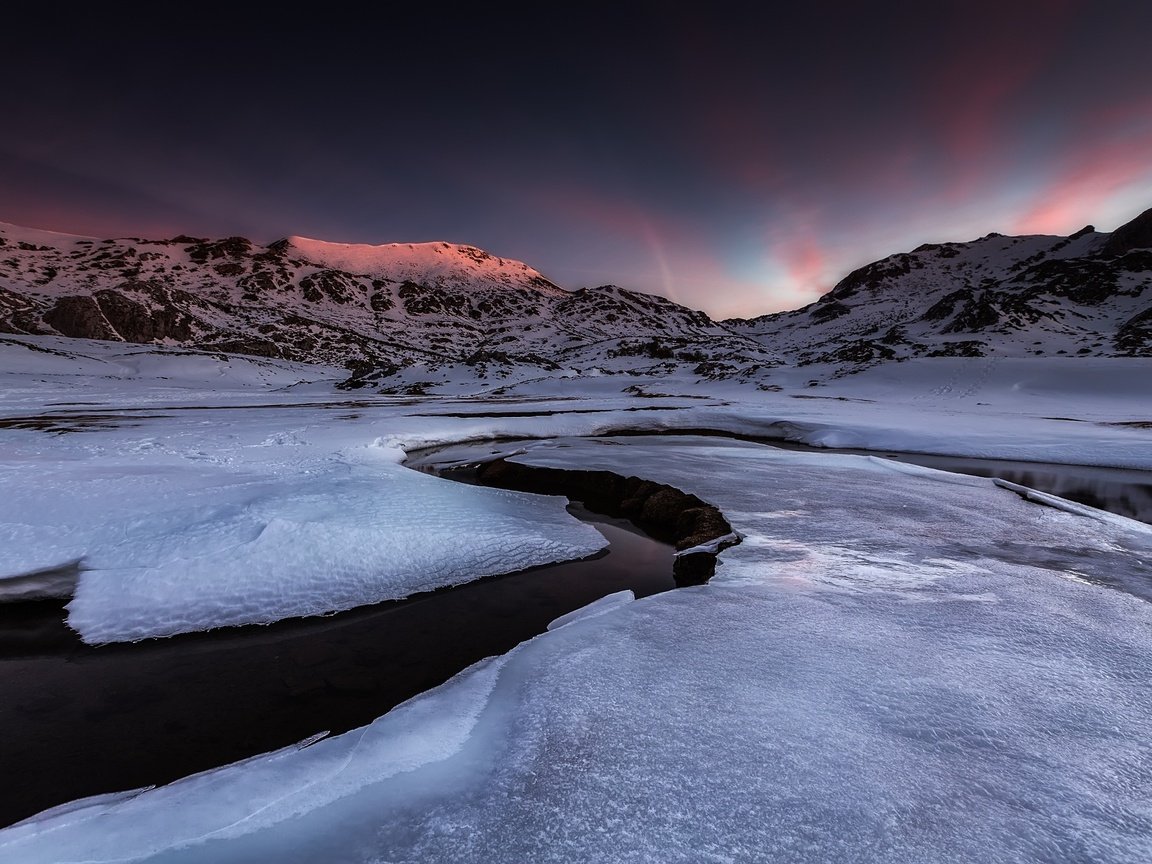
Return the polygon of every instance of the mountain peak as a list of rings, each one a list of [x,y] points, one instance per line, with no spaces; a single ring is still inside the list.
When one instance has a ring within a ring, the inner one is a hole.
[[[1108,239],[1101,251],[1106,256],[1115,257],[1123,255],[1134,249],[1147,248],[1152,248],[1152,208],[1149,208],[1134,219],[1116,229]]]
[[[330,242],[297,236],[279,242],[291,253],[307,262],[350,273],[368,275],[393,281],[418,281],[460,288],[524,288],[542,293],[560,296],[568,293],[523,262],[495,256],[477,247],[440,241],[416,243],[392,243],[377,245]]]

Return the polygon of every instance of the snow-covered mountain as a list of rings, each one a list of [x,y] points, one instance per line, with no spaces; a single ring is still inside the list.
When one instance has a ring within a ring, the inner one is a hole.
[[[566,291],[526,264],[493,256],[475,247],[440,243],[370,245],[331,243],[294,236],[263,247],[239,236],[216,240],[182,236],[166,240],[86,238],[0,224],[0,332],[56,335],[251,355],[345,368],[351,373],[344,386],[413,393],[464,382],[489,389],[531,380],[591,375],[680,376],[748,382],[765,390],[779,386],[780,365],[820,365],[814,381],[908,357],[1152,356],[1152,209],[1109,235],[1087,227],[1067,237],[988,235],[972,242],[925,245],[857,269],[816,302],[799,310],[720,322],[664,298],[609,286]]]
[[[816,302],[799,310],[724,322],[730,329],[753,337],[797,363],[867,364],[916,356],[1042,356],[1047,355],[1152,356],[1152,213],[1151,209],[1111,234],[1097,232],[1090,226],[1067,237],[988,235],[972,242],[928,244],[909,252],[893,255],[852,272]]]
[[[501,379],[538,375],[593,373],[612,363],[649,368],[739,359],[743,365],[772,362],[771,351],[714,323],[708,316],[659,297],[608,286],[567,291],[524,263],[496,257],[474,247],[441,243],[369,245],[337,244],[293,236],[263,247],[241,237],[212,240],[182,236],[166,240],[102,239],[61,234],[0,224],[0,332],[59,335],[246,354],[347,367],[353,372],[352,384],[378,382],[417,389],[465,366],[469,377]]]

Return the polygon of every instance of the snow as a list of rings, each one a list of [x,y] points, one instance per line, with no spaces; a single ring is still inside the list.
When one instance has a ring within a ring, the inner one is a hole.
[[[589,619],[604,614],[636,599],[634,593],[630,589],[606,595],[582,607],[557,618],[548,624],[547,630],[551,631],[578,621]]]
[[[0,566],[8,589],[80,568],[69,620],[88,640],[125,639],[321,612],[601,548],[603,540],[552,500],[456,485],[400,465],[405,450],[442,445],[435,460],[467,462],[503,454],[533,464],[610,470],[672,484],[721,508],[738,536],[709,584],[637,600],[616,594],[554,621],[548,632],[351,732],[254,758],[152,790],[75,801],[0,832],[0,861],[576,861],[1146,861],[1152,859],[1152,684],[1144,673],[1152,662],[1152,540],[1146,525],[1077,506],[1038,506],[998,483],[861,455],[787,451],[712,436],[584,437],[620,430],[715,430],[814,443],[1152,469],[1147,360],[910,360],[810,389],[782,373],[779,393],[710,382],[628,378],[667,396],[636,398],[614,377],[523,383],[503,397],[392,398],[333,392],[321,367],[35,337],[0,339]]]
[[[287,239],[290,246],[303,260],[351,273],[371,275],[395,281],[413,280],[428,284],[448,283],[456,287],[491,287],[495,285],[517,286],[560,297],[567,295],[564,290],[547,283],[542,274],[522,262],[493,256],[476,247],[442,242],[410,243],[392,243],[376,245],[339,243],[294,236]]]
[[[68,622],[88,642],[127,641],[223,626],[257,623],[342,610],[532,566],[589,555],[606,545],[598,532],[570,517],[557,499],[463,486],[407,470],[384,458],[354,453],[339,459],[254,460],[234,466],[228,453],[200,451],[174,456],[155,440],[141,451],[58,466],[39,465],[34,472],[12,472],[0,505],[0,542],[5,550],[0,562],[0,591],[10,578],[79,564],[81,572]],[[266,444],[273,449],[292,448],[291,438]]]
[[[1108,259],[1095,257],[1108,240],[1108,235],[1090,231],[1076,238],[1041,235],[1012,237],[993,234],[968,243],[945,243],[887,257],[849,276],[811,307],[727,323],[736,331],[773,347],[791,360],[816,360],[848,345],[857,361],[868,344],[879,355],[904,359],[943,350],[946,357],[965,341],[989,358],[1087,354],[1108,356],[1123,353],[1113,339],[1123,324],[1147,307],[1146,292],[1149,280],[1139,265],[1117,266]],[[1104,294],[1086,298],[1069,289],[1060,274],[1072,273],[1084,268],[1071,282]],[[853,365],[847,361],[836,365],[833,375]]]
[[[323,392],[330,396],[332,385],[345,377],[332,367],[241,355],[48,336],[37,337],[0,335],[0,409],[16,409],[23,402],[32,410],[94,403],[92,397],[117,407],[127,404],[138,406],[142,400],[167,403],[193,401],[219,400],[223,394],[243,392],[251,396],[324,381]]]
[[[776,860],[1144,862],[1152,855],[1152,766],[1146,745],[1152,724],[1148,601],[1090,581],[1095,577],[1148,580],[1150,545],[1133,523],[1097,521],[1030,503],[990,482],[929,471],[895,470],[876,457],[781,452],[743,442],[687,437],[520,442],[517,460],[543,465],[621,470],[682,487],[721,507],[745,540],[727,551],[711,584],[627,602],[605,599],[502,657],[473,668],[360,730],[206,773],[135,797],[96,802],[0,831],[0,853],[20,862],[107,861],[627,861]]]
[[[18,225],[0,221],[0,234],[12,241],[17,243],[22,242],[37,245],[48,245],[61,246],[67,244],[73,244],[79,240],[99,242],[98,238],[82,235],[78,235]]]
[[[229,484],[198,488],[194,478],[162,471],[145,479],[149,486],[188,489],[177,506],[149,512],[141,509],[140,477],[120,496],[116,478],[103,472],[92,481],[128,507],[92,508],[88,494],[77,497],[78,508],[62,512],[63,502],[54,501],[54,513],[13,542],[28,549],[51,547],[44,535],[55,533],[61,517],[74,526],[66,544],[56,553],[60,559],[82,560],[83,571],[69,610],[69,624],[89,643],[126,641],[224,626],[259,623],[337,611],[594,553],[607,544],[599,533],[568,515],[561,500],[462,486],[393,466],[349,473],[346,465],[329,472],[314,468],[301,480],[264,481],[243,473]]]

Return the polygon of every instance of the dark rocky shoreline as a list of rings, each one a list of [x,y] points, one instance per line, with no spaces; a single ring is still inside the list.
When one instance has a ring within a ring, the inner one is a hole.
[[[715,572],[717,552],[736,543],[732,528],[719,509],[695,496],[669,485],[607,471],[550,468],[526,465],[499,458],[482,464],[476,470],[476,481],[483,485],[541,494],[562,495],[580,502],[590,511],[628,520],[653,538],[672,544],[679,553],[674,560],[673,576],[678,586],[705,584]]]

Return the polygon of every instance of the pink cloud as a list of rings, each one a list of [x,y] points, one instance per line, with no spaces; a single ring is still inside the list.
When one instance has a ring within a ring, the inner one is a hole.
[[[1094,116],[1084,117],[1081,127],[1086,132],[1068,148],[1026,210],[1015,219],[1011,230],[1022,233],[1063,233],[1076,229],[1106,206],[1113,197],[1137,187],[1152,197],[1152,161],[1148,158],[1152,150],[1152,102],[1141,101],[1125,106],[1106,106]],[[1107,137],[1091,140],[1101,130],[1108,130]]]
[[[1008,4],[997,10],[995,26],[990,26],[987,19],[964,7],[957,7],[955,20],[948,24],[946,53],[933,64],[940,71],[926,81],[924,115],[930,128],[936,129],[950,162],[950,179],[943,201],[952,202],[969,198],[994,177],[1006,143],[1011,140],[1022,112],[1027,112],[1027,93],[1042,78],[1045,71],[1058,57],[1073,22],[1075,6],[1070,0],[1053,0],[1044,5],[1043,15],[1025,5]]]

